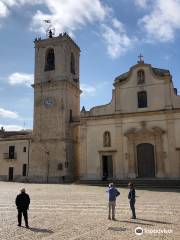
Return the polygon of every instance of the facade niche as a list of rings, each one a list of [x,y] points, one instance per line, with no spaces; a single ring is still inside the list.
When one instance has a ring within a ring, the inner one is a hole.
[[[146,91],[140,91],[142,92],[138,92],[138,108],[143,108],[147,107],[147,95]]]
[[[103,146],[106,147],[110,147],[111,145],[111,136],[109,131],[105,131],[107,132],[104,132],[103,139]]]

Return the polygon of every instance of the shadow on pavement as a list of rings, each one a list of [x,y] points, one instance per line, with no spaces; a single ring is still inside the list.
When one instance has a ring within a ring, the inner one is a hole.
[[[120,232],[125,231],[128,229],[121,227],[117,228],[119,227],[109,227],[108,230],[118,231],[122,231]]]
[[[144,223],[136,221],[129,221],[126,220],[122,221],[118,221],[120,222],[129,223],[142,225],[153,226],[155,226],[153,224],[149,223]]]
[[[54,233],[52,230],[46,229],[41,228],[29,227],[29,231],[30,230],[34,232],[48,233]]]
[[[153,220],[145,219],[139,218],[135,218],[138,220],[140,220],[150,222],[164,224],[171,224],[173,223],[163,221]]]

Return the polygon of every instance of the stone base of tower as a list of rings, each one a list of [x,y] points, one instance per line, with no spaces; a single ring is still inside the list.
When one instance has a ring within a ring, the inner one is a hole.
[[[65,178],[59,177],[50,177],[46,178],[48,177],[35,176],[31,176],[27,178],[26,181],[26,182],[33,183],[70,183],[74,182],[74,178],[73,178],[69,176],[65,176]]]
[[[69,146],[71,143],[68,144],[63,141],[55,139],[54,140],[40,141],[33,141],[32,146],[31,144],[30,160],[28,176],[28,182],[49,183],[57,183],[70,182],[74,181],[74,170],[73,172],[74,166],[73,161],[70,157],[74,155],[69,152],[69,150],[67,153],[67,146],[70,150]]]

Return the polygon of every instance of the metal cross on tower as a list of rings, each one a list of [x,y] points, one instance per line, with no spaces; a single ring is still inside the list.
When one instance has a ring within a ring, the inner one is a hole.
[[[138,63],[140,63],[144,62],[144,58],[142,54],[141,53],[138,57],[139,59]]]

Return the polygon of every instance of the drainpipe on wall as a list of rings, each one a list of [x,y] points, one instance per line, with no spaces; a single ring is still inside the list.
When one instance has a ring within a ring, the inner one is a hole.
[[[29,174],[29,169],[30,155],[30,140],[28,140],[28,161],[27,174],[27,178]]]

